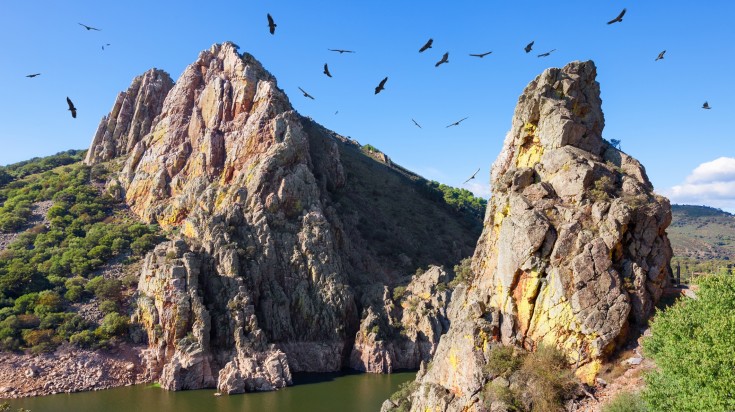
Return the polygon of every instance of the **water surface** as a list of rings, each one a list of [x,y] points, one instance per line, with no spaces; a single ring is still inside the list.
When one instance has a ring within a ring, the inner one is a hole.
[[[224,412],[262,411],[305,412],[311,411],[328,412],[356,411],[377,412],[384,400],[397,390],[399,384],[415,378],[415,372],[401,372],[388,375],[336,373],[324,374],[296,374],[294,381],[295,385],[275,392],[253,393],[215,397],[215,390],[203,390],[172,392],[147,385],[139,385],[98,391],[53,395],[20,399],[9,401],[13,410],[22,407],[35,412],[53,411],[58,412],[205,412],[209,411]]]

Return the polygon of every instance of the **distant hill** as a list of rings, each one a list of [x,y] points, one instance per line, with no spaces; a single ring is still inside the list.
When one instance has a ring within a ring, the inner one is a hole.
[[[675,256],[709,260],[735,260],[735,215],[729,213],[719,209],[705,206],[683,205],[672,205],[672,222],[668,230],[669,238],[672,244]]]

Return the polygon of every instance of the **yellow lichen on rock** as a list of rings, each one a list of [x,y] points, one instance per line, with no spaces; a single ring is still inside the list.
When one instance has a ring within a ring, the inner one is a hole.
[[[602,363],[598,358],[586,364],[581,366],[575,371],[575,375],[584,383],[591,385],[595,385],[595,380],[601,368]]]
[[[541,144],[539,138],[532,134],[527,141],[518,148],[518,155],[516,161],[516,167],[521,168],[534,166],[540,162],[545,149]]]

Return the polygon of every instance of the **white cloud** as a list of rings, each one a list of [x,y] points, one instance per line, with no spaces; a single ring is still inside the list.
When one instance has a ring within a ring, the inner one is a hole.
[[[487,199],[491,196],[491,189],[489,184],[485,184],[471,181],[463,185],[462,188],[466,189],[470,191],[477,197],[481,197]]]
[[[704,205],[720,208],[731,212],[735,211],[735,158],[727,157],[721,157],[712,161],[703,163],[695,168],[682,184],[676,185],[665,191],[665,195],[669,197],[673,203]]]

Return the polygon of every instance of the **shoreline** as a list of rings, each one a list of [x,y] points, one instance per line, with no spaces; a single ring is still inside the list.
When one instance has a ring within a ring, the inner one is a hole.
[[[77,348],[68,344],[62,345],[53,353],[35,355],[0,352],[0,399],[10,399],[106,389],[137,384],[148,383],[141,360],[141,353],[147,346],[122,343],[111,349],[95,351]]]

